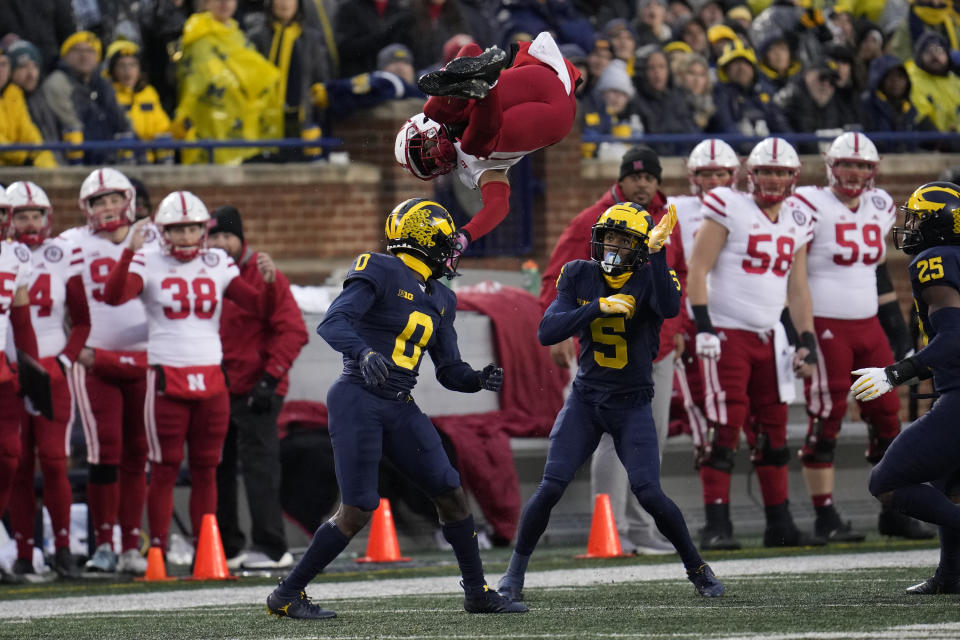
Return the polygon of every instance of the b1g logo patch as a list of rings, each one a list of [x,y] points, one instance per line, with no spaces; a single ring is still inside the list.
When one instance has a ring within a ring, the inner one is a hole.
[[[53,263],[59,262],[63,257],[63,251],[56,245],[47,247],[44,251],[44,257],[46,261]]]
[[[218,265],[220,260],[219,256],[214,252],[204,252],[202,255],[202,260],[206,265],[210,267],[214,267]]]
[[[874,208],[882,210],[886,208],[884,199],[879,196],[872,196],[871,201],[874,207]]]
[[[30,261],[31,256],[30,252],[27,248],[22,245],[17,245],[14,249],[15,256],[22,262],[26,262]]]
[[[792,209],[792,216],[797,225],[804,225],[807,219],[806,215],[801,210],[797,209]]]

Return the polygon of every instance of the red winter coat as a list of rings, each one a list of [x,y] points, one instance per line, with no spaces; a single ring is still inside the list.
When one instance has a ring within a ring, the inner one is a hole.
[[[287,372],[303,347],[309,340],[300,310],[292,295],[288,280],[278,271],[276,275],[276,305],[270,318],[263,318],[242,308],[228,299],[223,300],[220,332],[223,349],[223,362],[228,377],[230,394],[247,394],[266,372],[280,380],[275,392],[282,396],[286,394],[289,382]],[[240,278],[259,291],[266,286],[257,267],[257,253],[244,246],[239,262]]]

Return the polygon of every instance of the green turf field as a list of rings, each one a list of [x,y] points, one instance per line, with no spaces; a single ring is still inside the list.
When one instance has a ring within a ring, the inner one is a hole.
[[[724,598],[708,600],[695,595],[675,556],[602,561],[576,561],[570,557],[581,549],[548,549],[533,558],[525,595],[531,611],[523,615],[479,616],[464,613],[455,570],[447,554],[427,553],[413,567],[356,571],[346,559],[339,561],[307,589],[315,599],[340,614],[336,620],[313,622],[281,620],[268,616],[262,602],[276,580],[253,578],[226,583],[140,583],[68,582],[0,588],[0,638],[94,640],[138,638],[386,638],[399,639],[492,638],[759,639],[960,639],[960,596],[908,596],[904,588],[931,575],[938,553],[932,544],[874,542],[865,545],[799,550],[785,555],[758,548],[710,555],[708,559],[728,588]],[[495,583],[507,557],[504,549],[485,552],[490,582]]]

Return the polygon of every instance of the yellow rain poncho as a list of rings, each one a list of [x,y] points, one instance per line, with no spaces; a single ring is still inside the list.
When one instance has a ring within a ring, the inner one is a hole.
[[[250,140],[280,138],[283,134],[283,97],[280,91],[281,80],[279,71],[252,47],[234,19],[224,23],[217,22],[208,11],[192,15],[185,23],[182,40],[182,57],[178,60],[177,75],[179,100],[172,128],[174,137],[187,140],[204,139],[243,139]],[[262,151],[258,148],[226,148],[215,150],[215,161],[220,164],[237,164]],[[202,150],[184,150],[181,160],[185,164],[207,162],[207,153]]]

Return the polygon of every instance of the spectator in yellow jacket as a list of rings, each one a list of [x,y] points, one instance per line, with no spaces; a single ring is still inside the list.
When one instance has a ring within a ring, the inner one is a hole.
[[[0,144],[43,144],[42,136],[30,117],[21,87],[11,82],[11,60],[5,50],[0,50]],[[56,167],[57,164],[51,152],[47,151],[32,152],[24,151],[9,151],[0,154],[0,165],[7,166],[31,165],[46,168]]]
[[[947,40],[940,34],[932,31],[923,34],[917,41],[914,51],[914,59],[907,62],[905,66],[912,85],[910,99],[921,116],[928,116],[939,131],[952,132],[960,131],[960,77],[950,71]]]
[[[136,43],[126,40],[116,40],[107,49],[107,67],[106,72],[113,85],[118,104],[124,109],[138,139],[145,141],[160,139],[170,139],[171,121],[161,104],[158,93],[152,85],[148,84],[141,72],[140,49]],[[148,150],[144,158],[147,163],[167,163],[173,161],[173,151],[169,149]]]

